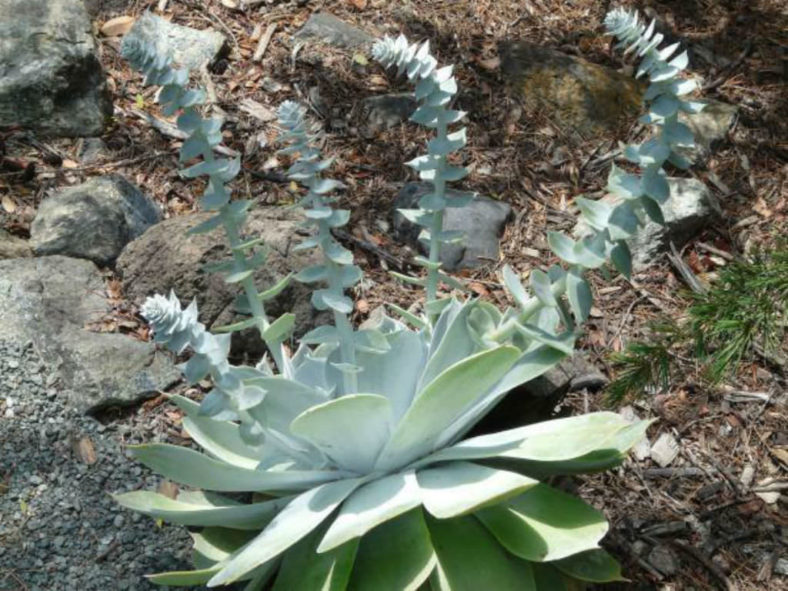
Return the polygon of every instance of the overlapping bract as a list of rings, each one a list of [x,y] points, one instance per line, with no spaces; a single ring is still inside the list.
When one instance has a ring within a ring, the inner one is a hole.
[[[446,194],[446,183],[459,180],[467,175],[466,168],[448,163],[448,156],[466,146],[466,127],[453,132],[448,131],[449,126],[463,119],[466,113],[450,108],[459,87],[453,75],[453,65],[438,68],[437,61],[429,52],[429,42],[409,44],[406,38],[401,35],[395,39],[387,36],[377,42],[372,49],[372,56],[385,67],[397,67],[397,75],[405,74],[411,83],[415,83],[415,98],[420,104],[409,120],[436,130],[436,136],[427,144],[427,154],[417,157],[406,164],[419,172],[420,179],[432,183],[432,191],[420,198],[418,209],[399,210],[405,217],[423,228],[419,238],[430,243],[429,258],[417,257],[415,262],[429,270],[426,280],[395,274],[400,279],[427,287],[427,302],[435,301],[438,279],[456,287],[457,281],[439,271],[440,244],[462,241],[462,233],[443,231],[444,210],[448,207],[463,207],[473,199],[473,193],[457,194],[450,197]]]

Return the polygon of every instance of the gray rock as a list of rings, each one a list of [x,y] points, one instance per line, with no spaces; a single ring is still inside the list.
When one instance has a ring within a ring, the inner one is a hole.
[[[239,287],[226,284],[219,274],[203,272],[202,266],[206,263],[228,258],[229,254],[225,237],[221,229],[205,234],[187,235],[189,229],[209,218],[212,214],[200,213],[171,218],[156,225],[126,247],[117,262],[117,268],[122,275],[124,295],[139,305],[148,297],[157,293],[166,294],[172,289],[183,303],[197,299],[201,322],[210,328],[243,319],[235,313],[234,302]],[[303,239],[299,225],[304,217],[284,207],[266,207],[251,212],[243,231],[249,237],[263,237],[270,250],[267,262],[254,273],[255,283],[261,290],[272,286],[288,274],[318,261],[320,253],[291,250]],[[266,303],[266,311],[272,318],[292,311],[296,316],[296,335],[302,334],[316,325],[324,316],[317,313],[310,304],[311,291],[294,280],[276,299]],[[259,336],[253,329],[233,334],[234,349],[258,356],[263,350]]]
[[[456,244],[446,244],[442,246],[440,259],[444,270],[452,271],[457,269],[478,267],[491,259],[497,261],[499,254],[499,240],[512,214],[511,206],[482,196],[478,196],[468,206],[461,208],[447,208],[444,215],[444,231],[461,231],[465,233],[464,242]],[[428,183],[411,182],[406,184],[396,197],[393,204],[393,217],[394,227],[399,239],[412,244],[426,253],[428,248],[417,239],[421,228],[407,220],[403,215],[395,210],[416,208],[421,197],[429,191],[432,186]],[[453,192],[448,190],[447,195],[452,196]]]
[[[654,547],[649,554],[647,559],[650,564],[665,576],[671,576],[677,573],[680,566],[679,559],[671,548],[663,543]]]
[[[194,70],[198,70],[202,67],[211,64],[218,59],[226,48],[226,40],[223,35],[210,29],[206,30],[200,30],[176,24],[146,11],[135,23],[127,35],[147,45],[153,45],[159,54],[169,54],[176,64]]]
[[[295,38],[300,40],[311,39],[317,39],[333,46],[349,49],[357,48],[370,44],[374,41],[374,37],[362,30],[345,22],[328,12],[321,12],[312,14],[302,28],[296,33]]]
[[[87,136],[100,134],[112,112],[112,107],[106,87],[104,74],[96,54],[96,45],[91,33],[91,24],[81,0],[0,0],[0,14],[8,17],[0,19],[0,127],[18,125],[54,136]]]
[[[643,270],[656,260],[660,254],[668,250],[671,241],[678,249],[721,215],[720,206],[705,184],[695,179],[675,178],[668,178],[671,192],[670,200],[662,208],[666,225],[660,225],[650,220],[633,238],[627,241],[632,254],[633,270],[638,271]],[[576,236],[582,236],[588,232],[587,226],[581,219],[573,230]],[[618,201],[611,194],[602,199],[612,205]]]
[[[0,259],[8,259],[29,257],[33,256],[33,251],[27,240],[17,237],[0,228]]]
[[[83,184],[65,189],[41,203],[31,227],[31,236],[34,249],[37,255],[59,254],[92,260],[100,265],[112,264],[127,243],[143,234],[145,230],[161,219],[161,213],[155,203],[118,174],[95,178]]]
[[[92,137],[80,140],[78,147],[78,158],[81,164],[85,165],[94,163],[106,158],[108,154],[106,145],[103,140],[99,138]]]
[[[378,132],[395,126],[407,121],[418,105],[412,93],[394,93],[377,96],[368,97],[361,102],[362,119],[367,132],[372,135]]]
[[[733,126],[738,115],[738,107],[727,103],[711,100],[702,100],[707,105],[701,112],[693,114],[679,113],[679,120],[687,125],[695,136],[695,148],[683,150],[682,154],[696,163],[707,159],[716,145],[726,139],[728,132]]]
[[[30,341],[36,351],[56,368],[57,380],[70,404],[82,412],[92,412],[107,405],[132,403],[155,394],[178,380],[180,373],[165,354],[157,353],[153,344],[141,342],[125,335],[90,332],[85,326],[98,320],[111,309],[103,294],[104,285],[101,275],[92,262],[59,256],[28,259],[15,259],[0,261],[0,332],[4,339],[22,343]]]

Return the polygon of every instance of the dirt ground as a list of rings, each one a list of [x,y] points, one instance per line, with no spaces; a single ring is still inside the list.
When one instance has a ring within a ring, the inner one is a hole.
[[[354,124],[362,98],[407,88],[355,52],[305,45],[293,58],[293,35],[314,11],[325,10],[373,34],[403,33],[411,39],[430,39],[439,62],[456,64],[460,107],[468,113],[468,146],[461,158],[472,171],[460,186],[511,204],[516,214],[503,239],[500,258],[464,275],[474,293],[502,305],[507,301],[497,273],[505,262],[522,273],[549,260],[545,231],[572,228],[571,200],[582,193],[597,193],[604,187],[610,161],[601,157],[634,134],[635,125],[609,137],[583,138],[554,124],[548,112],[526,112],[497,69],[497,47],[502,40],[522,39],[620,69],[622,62],[601,26],[609,1],[494,0],[258,2],[241,10],[241,0],[97,2],[96,30],[112,16],[155,10],[178,23],[221,31],[229,38],[229,53],[201,78],[215,96],[214,107],[226,114],[225,145],[243,154],[243,170],[235,184],[237,193],[260,204],[293,203],[294,190],[282,174],[286,163],[275,157],[276,129],[272,121],[250,115],[241,105],[248,98],[273,111],[283,99],[302,100],[327,131],[324,152],[338,158],[331,175],[349,185],[341,204],[352,211],[348,243],[368,277],[356,294],[356,322],[385,301],[408,307],[420,294],[390,278],[388,270],[405,268],[413,252],[392,240],[389,229],[390,201],[412,173],[402,164],[422,151],[426,133],[407,123],[369,136]],[[650,460],[634,460],[611,473],[575,479],[571,486],[610,517],[612,528],[605,545],[621,560],[629,583],[608,587],[632,589],[788,589],[788,495],[773,496],[788,487],[788,431],[785,375],[756,357],[720,387],[710,387],[691,371],[666,391],[629,402],[638,416],[659,418],[648,434],[651,441],[668,432],[681,444],[680,459],[662,471]],[[690,172],[709,186],[723,207],[723,216],[683,250],[681,256],[694,273],[711,278],[728,260],[785,236],[788,193],[788,8],[779,0],[683,0],[636,4],[653,11],[694,50],[691,71],[704,79],[703,95],[740,106],[737,123],[708,161]],[[195,210],[194,185],[181,181],[176,172],[178,142],[149,126],[134,111],[157,113],[153,94],[118,56],[119,37],[97,36],[116,110],[112,125],[103,138],[108,151],[100,162],[81,164],[78,140],[33,141],[12,133],[5,137],[6,155],[24,170],[0,170],[0,227],[25,238],[38,204],[48,190],[111,172],[121,173],[162,204],[167,216],[183,215]],[[648,322],[661,314],[679,317],[686,308],[685,284],[666,258],[628,281],[596,279],[595,307],[581,343],[591,360],[612,376],[608,354],[642,335]],[[602,409],[601,396],[574,393],[564,402],[564,411]],[[135,330],[135,310],[119,303],[115,320],[108,319],[109,330]],[[276,26],[260,61],[252,60],[262,32]]]

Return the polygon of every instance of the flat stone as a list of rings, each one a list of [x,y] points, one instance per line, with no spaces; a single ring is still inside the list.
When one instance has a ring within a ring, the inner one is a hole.
[[[96,53],[96,45],[91,33],[91,24],[82,0],[0,0],[0,14],[9,16],[0,20],[0,127],[18,125],[47,135],[68,137],[100,135],[113,110],[106,86],[105,77]]]
[[[499,259],[499,240],[512,214],[510,205],[482,196],[477,196],[468,206],[460,208],[446,208],[443,229],[447,231],[463,231],[465,236],[461,244],[442,244],[440,260],[443,264],[442,269],[450,271],[466,268],[473,268]],[[398,237],[402,241],[411,244],[426,254],[429,247],[418,240],[421,227],[409,221],[396,210],[416,208],[421,197],[431,190],[432,185],[428,183],[409,182],[398,193],[393,203],[393,224]],[[446,195],[450,197],[457,193],[449,189]]]
[[[638,117],[642,110],[642,94],[646,87],[641,82],[614,70],[562,52],[520,41],[509,41],[500,43],[501,72],[513,94],[522,100],[529,111],[546,113],[550,120],[565,128],[577,131],[586,136],[598,135],[617,130],[623,125],[628,125]]]
[[[665,225],[661,225],[649,220],[632,239],[626,240],[632,255],[633,270],[641,271],[657,260],[660,254],[668,250],[672,241],[679,249],[705,228],[709,227],[721,214],[720,206],[705,184],[695,179],[683,178],[668,178],[671,194],[670,199],[662,208]],[[575,225],[574,234],[579,237],[588,233],[588,227],[582,219]],[[618,199],[610,194],[601,199],[612,205],[618,203]]]
[[[666,432],[661,434],[659,438],[651,445],[650,458],[660,466],[664,468],[668,466],[675,460],[679,453],[680,447],[675,438],[670,434]]]
[[[371,135],[398,125],[408,120],[418,105],[412,93],[394,93],[369,97],[363,100],[361,104],[361,115],[366,135]]]
[[[34,256],[32,248],[29,244],[29,241],[15,236],[0,228],[0,259],[8,259],[30,257]]]
[[[85,326],[102,318],[111,308],[104,295],[104,284],[101,274],[92,262],[61,256],[49,256],[36,258],[0,260],[0,332],[4,339],[19,342],[31,342],[39,355],[51,362],[56,371],[62,392],[72,406],[83,412],[91,413],[108,405],[130,404],[151,396],[175,383],[180,377],[180,373],[166,354],[157,352],[155,346],[125,335],[91,332]]]
[[[119,175],[109,175],[92,179],[83,184],[65,189],[42,202],[31,226],[31,238],[35,252],[39,255],[59,254],[92,260],[100,265],[112,264],[127,243],[143,234],[146,229],[160,220],[162,216],[158,206],[137,188]]]
[[[196,297],[201,321],[210,328],[244,319],[235,312],[234,300],[239,291],[237,286],[226,284],[220,274],[204,272],[203,264],[229,258],[229,253],[224,232],[220,229],[204,234],[186,235],[189,229],[211,217],[209,212],[169,218],[153,226],[126,247],[116,263],[121,274],[125,296],[139,305],[149,296],[168,293],[172,289],[184,304]],[[322,259],[318,251],[295,251],[291,249],[304,238],[300,226],[303,216],[285,207],[266,207],[251,211],[243,231],[250,238],[263,237],[269,249],[268,259],[254,274],[255,283],[261,291],[272,286],[291,272],[296,272]],[[289,286],[276,298],[266,303],[266,311],[272,319],[289,311],[296,315],[296,335],[301,335],[324,320],[325,315],[315,311],[310,302],[311,290],[292,279]],[[233,333],[233,349],[259,356],[265,350],[255,329]]]
[[[348,49],[355,49],[372,43],[375,38],[371,35],[360,29],[343,21],[329,12],[319,12],[311,15],[301,29],[295,34],[295,38],[300,40],[315,39],[336,47]]]
[[[632,449],[633,454],[637,460],[642,461],[650,457],[651,447],[647,437],[643,436]],[[631,405],[626,405],[619,410],[619,414],[626,420],[631,423],[635,423],[641,420]]]
[[[661,544],[654,547],[648,555],[647,559],[650,564],[665,576],[672,576],[678,572],[680,565],[678,558],[671,548],[663,544]]]
[[[226,38],[221,34],[211,29],[201,30],[176,24],[149,12],[145,12],[137,21],[127,35],[141,43],[154,46],[159,54],[171,56],[175,63],[191,70],[198,70],[202,67],[209,65],[219,58],[226,47]]]

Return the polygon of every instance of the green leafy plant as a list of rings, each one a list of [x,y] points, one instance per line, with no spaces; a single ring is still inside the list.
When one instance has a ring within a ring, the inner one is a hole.
[[[621,578],[618,564],[598,546],[609,527],[603,515],[585,503],[542,482],[552,475],[601,471],[620,464],[648,426],[645,420],[631,425],[614,413],[592,413],[470,438],[466,434],[511,389],[538,376],[572,354],[579,325],[587,318],[593,297],[584,273],[605,264],[610,256],[627,273],[625,242],[641,221],[635,214],[632,228],[611,211],[605,213],[588,201],[583,214],[593,222],[594,235],[575,241],[560,234],[550,234],[550,246],[568,266],[532,271],[529,291],[509,267],[504,267],[503,280],[517,306],[502,311],[481,300],[438,299],[437,281],[453,282],[437,265],[440,243],[457,238],[442,231],[443,210],[454,204],[445,194],[445,183],[463,177],[466,171],[449,163],[448,155],[465,145],[465,131],[447,131],[463,114],[448,107],[457,87],[449,68],[439,68],[426,43],[411,45],[403,37],[378,41],[373,57],[408,74],[421,105],[412,118],[437,130],[424,155],[410,163],[433,187],[410,217],[428,230],[431,257],[421,260],[427,278],[408,278],[426,286],[427,300],[423,316],[397,309],[404,321],[384,316],[355,331],[347,318],[353,305],[345,291],[361,277],[350,253],[335,240],[330,230],[348,222],[348,212],[331,207],[339,182],[321,177],[332,165],[317,149],[314,130],[300,106],[287,102],[278,109],[285,151],[296,157],[287,174],[308,189],[301,203],[314,233],[300,246],[321,249],[324,261],[297,274],[297,280],[322,284],[311,298],[316,308],[333,311],[334,324],[308,332],[290,357],[281,346],[284,331],[274,331],[260,306],[250,306],[252,317],[272,351],[275,367],[265,361],[252,368],[228,363],[229,337],[209,334],[198,320],[195,302],[183,309],[175,295],[150,297],[141,310],[158,342],[179,354],[189,347],[194,354],[182,368],[190,384],[209,376],[215,387],[200,404],[180,396],[170,397],[184,412],[184,427],[205,453],[174,445],[150,444],[130,448],[134,457],[179,484],[208,491],[254,494],[243,502],[218,493],[184,490],[174,499],[147,490],[115,495],[119,503],[158,519],[203,529],[193,531],[195,571],[155,574],[150,579],[158,584],[218,586],[244,580],[246,591],[304,589],[565,589],[579,581],[607,581]],[[180,119],[191,108],[182,74],[173,85],[165,61],[139,46],[124,46],[124,52],[176,107]],[[183,145],[199,145],[181,157],[201,156],[197,170],[206,174],[233,171],[213,164],[209,141],[190,137]],[[248,304],[265,300],[245,284],[249,264],[235,258],[226,272],[243,285]],[[233,210],[229,199],[214,205],[220,225]],[[183,125],[188,134],[203,134],[201,125]]]

